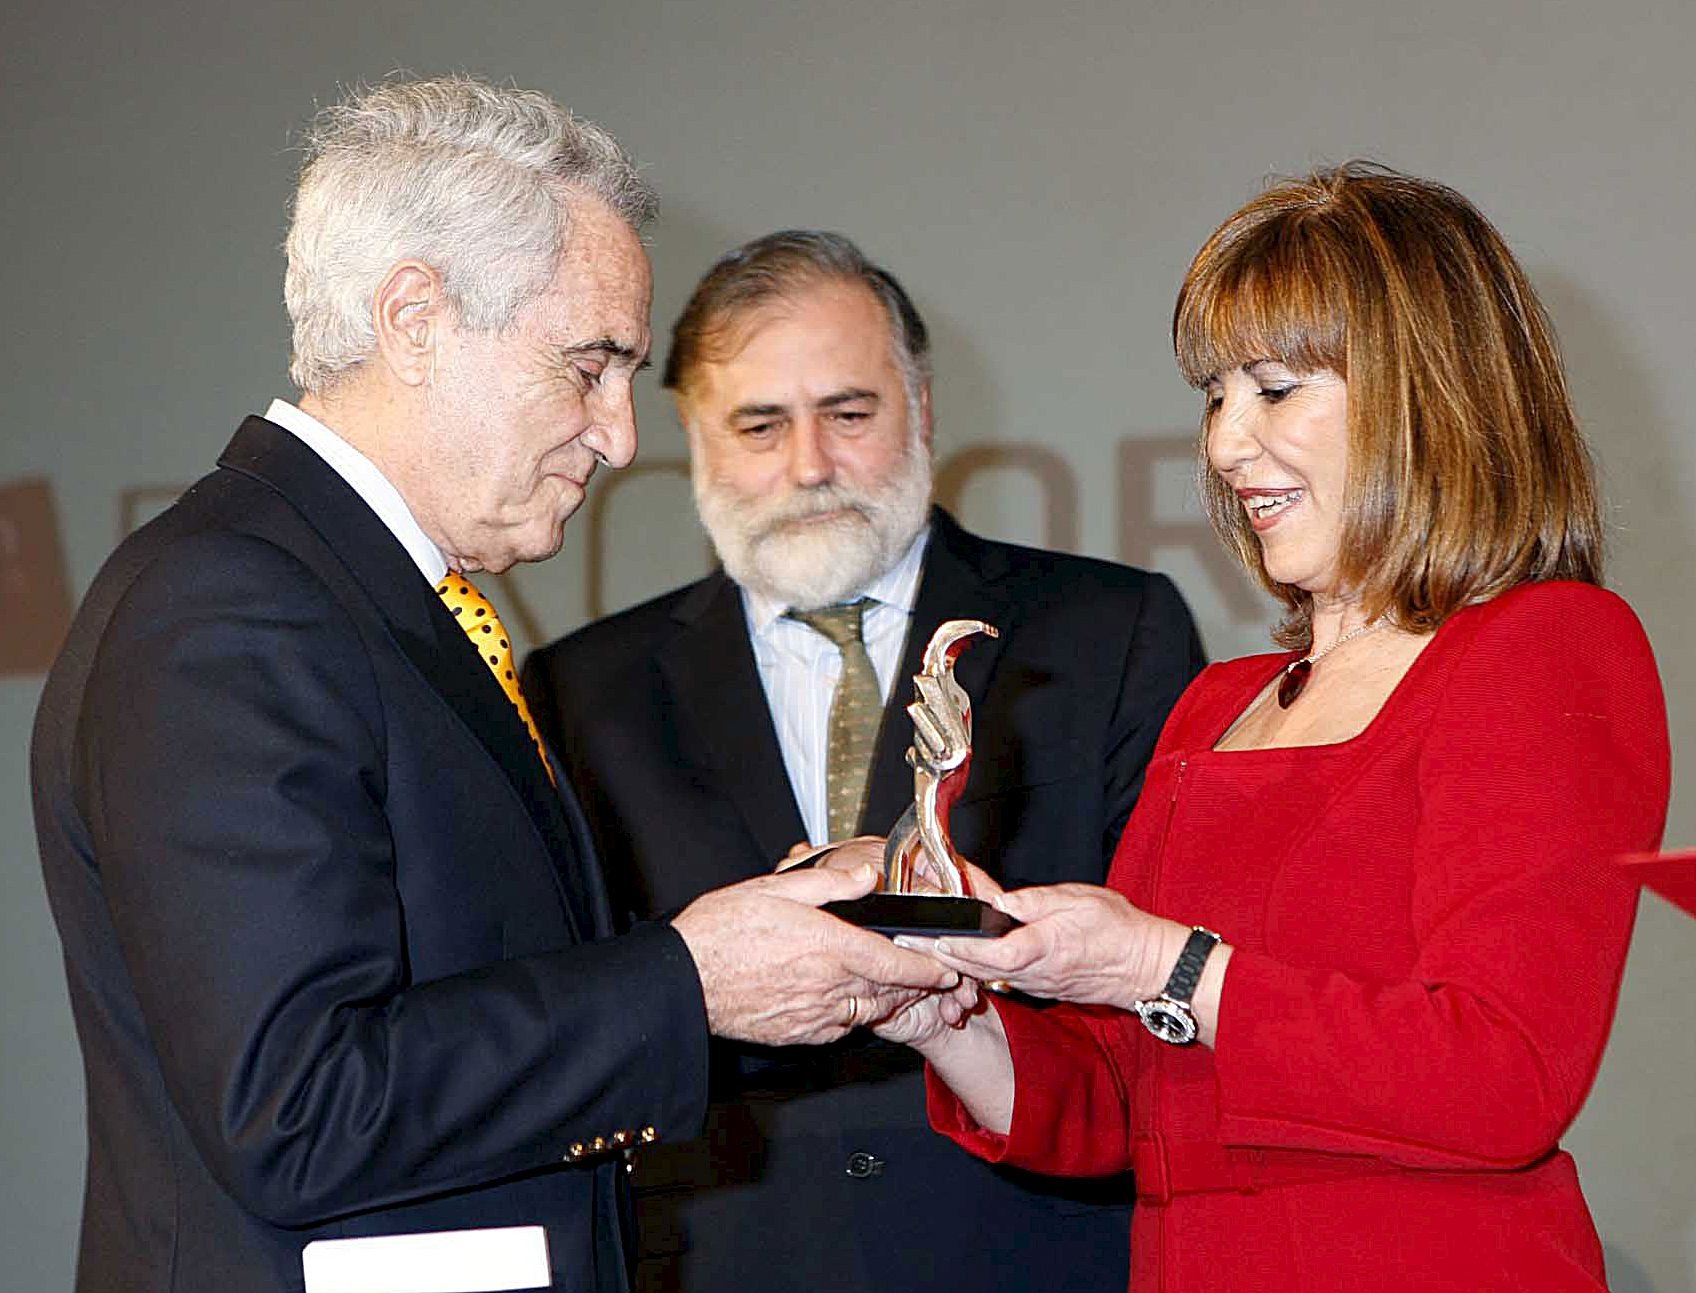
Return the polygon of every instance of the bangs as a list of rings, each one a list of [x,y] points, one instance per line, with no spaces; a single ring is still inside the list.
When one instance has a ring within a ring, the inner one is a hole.
[[[1228,225],[1197,254],[1179,296],[1173,323],[1174,351],[1185,381],[1198,390],[1223,371],[1271,359],[1298,373],[1328,368],[1346,379],[1348,293],[1343,274],[1316,242],[1303,237],[1300,229],[1273,222],[1236,238]]]

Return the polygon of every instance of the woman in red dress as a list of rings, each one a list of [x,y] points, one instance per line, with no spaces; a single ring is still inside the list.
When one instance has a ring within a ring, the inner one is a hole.
[[[940,940],[936,954],[965,974],[1068,1004],[1042,1009],[1008,998],[967,1014],[960,996],[909,1010],[878,1030],[920,1048],[930,1062],[933,1124],[982,1158],[1058,1175],[1137,1173],[1131,1284],[1136,1293],[1242,1290],[1593,1290],[1605,1287],[1601,1247],[1560,1138],[1586,1098],[1609,1030],[1635,910],[1635,892],[1609,859],[1658,845],[1670,786],[1664,703],[1650,646],[1626,603],[1601,588],[1601,532],[1591,466],[1571,411],[1553,335],[1532,288],[1496,231],[1451,189],[1354,164],[1276,186],[1232,216],[1196,255],[1177,301],[1173,336],[1183,374],[1204,393],[1202,490],[1220,535],[1285,607],[1280,652],[1213,666],[1195,682],[1170,717],[1105,888],[1071,885],[1011,892],[997,898],[1026,927],[996,941]]]

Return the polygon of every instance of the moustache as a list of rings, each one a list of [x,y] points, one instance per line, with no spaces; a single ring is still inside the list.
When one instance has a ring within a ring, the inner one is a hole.
[[[825,491],[775,501],[768,504],[748,499],[745,513],[759,526],[754,541],[764,540],[789,525],[834,512],[849,512],[855,520],[863,524],[871,519],[867,501],[856,493],[829,486]]]

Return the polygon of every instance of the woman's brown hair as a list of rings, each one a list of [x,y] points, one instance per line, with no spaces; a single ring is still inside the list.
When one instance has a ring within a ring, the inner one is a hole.
[[[1463,606],[1487,600],[1520,583],[1557,578],[1601,582],[1602,534],[1593,468],[1572,409],[1554,331],[1528,280],[1500,235],[1463,196],[1444,186],[1359,161],[1276,184],[1230,217],[1195,255],[1178,296],[1173,319],[1174,349],[1185,378],[1198,389],[1229,368],[1270,358],[1298,372],[1330,369],[1348,383],[1348,490],[1339,571],[1369,617],[1387,616],[1409,631],[1430,631]],[[1271,579],[1237,497],[1207,465],[1205,415],[1198,480],[1204,505],[1220,538],[1288,609],[1276,640],[1298,649],[1310,644],[1310,598],[1304,590]]]

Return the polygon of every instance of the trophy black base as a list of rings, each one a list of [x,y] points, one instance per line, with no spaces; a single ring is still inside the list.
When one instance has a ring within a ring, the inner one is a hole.
[[[890,936],[904,934],[922,937],[997,937],[1019,927],[1020,922],[979,899],[944,895],[875,892],[860,898],[823,904],[822,910],[856,925]]]

